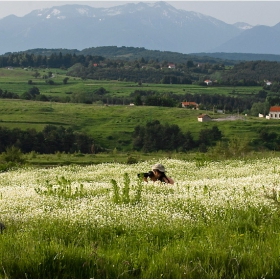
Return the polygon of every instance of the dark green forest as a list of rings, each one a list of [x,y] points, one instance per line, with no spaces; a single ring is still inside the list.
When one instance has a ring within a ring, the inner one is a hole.
[[[161,61],[166,60],[171,60],[175,63],[181,62],[185,62],[189,60],[192,60],[203,63],[209,62],[210,63],[218,63],[222,62],[226,65],[232,65],[242,61],[280,61],[280,55],[264,54],[240,53],[199,53],[185,54],[174,52],[169,51],[149,50],[142,47],[129,47],[121,46],[123,47],[111,46],[102,46],[98,47],[94,47],[88,48],[82,50],[74,49],[52,49],[40,48],[32,49],[20,52],[21,53],[33,54],[36,55],[49,56],[53,53],[71,54],[82,55],[102,56],[111,59],[136,60],[143,57],[146,61],[152,59]],[[11,54],[11,52],[5,54],[6,57]]]
[[[222,133],[217,126],[214,126],[210,129],[203,129],[200,131],[198,140],[194,140],[193,134],[189,131],[183,133],[180,128],[176,125],[171,125],[167,124],[163,125],[157,120],[153,120],[155,121],[147,122],[145,126],[136,126],[133,133],[133,148],[136,150],[140,150],[144,152],[163,151],[169,151],[174,150],[187,152],[196,148],[203,152],[206,152],[208,147],[213,145],[222,138]]]
[[[24,153],[28,153],[34,151],[43,154],[52,154],[58,152],[72,153],[77,152],[85,153],[100,152],[100,147],[94,146],[94,142],[93,138],[83,133],[75,131],[71,128],[65,128],[61,126],[47,125],[42,131],[38,132],[34,129],[21,130],[17,128],[13,129],[10,129],[6,127],[0,127],[0,153],[4,152],[8,147],[13,146],[20,149]]]
[[[246,86],[265,85],[265,80],[269,80],[275,83],[279,83],[280,66],[279,62],[259,60],[260,61],[246,61],[228,64],[230,62],[223,60],[214,60],[210,61],[206,58],[189,57],[178,62],[170,57],[163,60],[156,57],[148,59],[143,57],[133,60],[126,60],[125,57],[117,56],[114,59],[99,55],[95,56],[88,54],[83,54],[54,52],[49,55],[36,54],[24,52],[12,53],[0,56],[0,67],[10,67],[56,68],[67,69],[69,76],[81,77],[84,79],[99,79],[124,80],[138,82],[157,83],[190,84],[194,83],[204,85],[204,80],[209,79],[213,80],[215,86],[223,85],[232,86]],[[168,66],[175,63],[175,68],[171,69]]]

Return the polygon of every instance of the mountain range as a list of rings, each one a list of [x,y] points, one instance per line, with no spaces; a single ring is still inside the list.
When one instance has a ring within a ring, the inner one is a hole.
[[[82,49],[103,46],[115,46],[142,47],[152,50],[168,51],[184,53],[220,52],[239,53],[280,54],[280,23],[272,27],[264,26],[252,26],[246,23],[228,24],[222,21],[200,13],[176,9],[171,5],[164,2],[146,3],[130,3],[109,8],[95,8],[85,5],[63,5],[33,11],[22,17],[11,15],[0,20],[0,54],[22,51],[37,48],[53,48]]]

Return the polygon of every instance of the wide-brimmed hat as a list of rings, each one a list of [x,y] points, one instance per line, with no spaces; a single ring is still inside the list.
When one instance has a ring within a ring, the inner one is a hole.
[[[153,170],[159,170],[161,172],[166,172],[166,171],[163,165],[158,163],[153,166],[152,167]]]

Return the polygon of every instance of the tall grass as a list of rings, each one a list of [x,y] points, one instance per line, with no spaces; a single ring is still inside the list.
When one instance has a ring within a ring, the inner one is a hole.
[[[27,224],[9,224],[9,228],[1,237],[1,250],[0,255],[1,263],[0,278],[157,278],[279,278],[280,273],[279,256],[279,230],[280,226],[279,217],[279,211],[271,214],[267,207],[260,212],[257,208],[245,211],[233,210],[228,211],[224,218],[217,218],[207,223],[201,219],[192,224],[179,225],[175,227],[163,227],[159,225],[153,228],[142,226],[136,230],[124,229],[118,226],[114,227],[97,228],[92,225],[73,225],[66,221],[56,220],[49,221],[43,220],[31,221]]]
[[[137,179],[137,173],[148,170],[155,160],[130,165],[106,163],[82,167],[75,165],[45,169],[26,168],[0,173],[0,220],[6,227],[0,237],[0,278],[170,278],[279,278],[280,274],[279,254],[280,250],[280,211],[278,198],[280,178],[280,169],[279,158],[243,160],[209,161],[202,164],[197,159],[189,161],[162,158],[161,161],[167,169],[167,174],[175,180],[175,185],[147,182]],[[75,189],[82,185],[84,195],[73,195]],[[63,195],[57,195],[60,189]]]

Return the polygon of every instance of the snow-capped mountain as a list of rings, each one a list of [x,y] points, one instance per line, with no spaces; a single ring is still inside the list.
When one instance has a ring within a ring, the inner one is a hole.
[[[234,24],[233,25],[240,29],[245,30],[247,30],[253,28],[253,26],[243,22],[238,22]]]
[[[244,23],[232,25],[200,13],[189,11],[179,10],[164,2],[145,3],[130,3],[109,8],[95,8],[85,5],[66,5],[43,9],[35,10],[23,17],[9,16],[0,20],[0,53],[19,51],[36,48],[54,48],[81,49],[100,46],[112,46],[143,47],[148,49],[186,53],[205,52],[216,49],[246,32],[253,30],[249,25]]]

